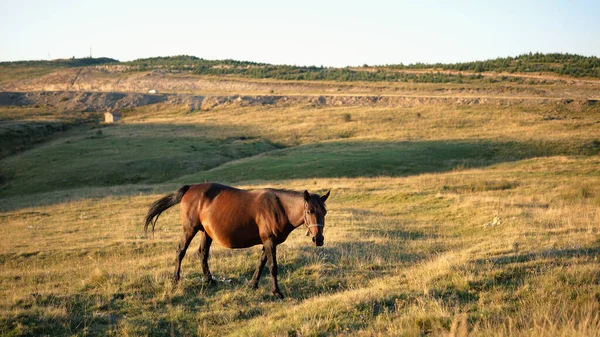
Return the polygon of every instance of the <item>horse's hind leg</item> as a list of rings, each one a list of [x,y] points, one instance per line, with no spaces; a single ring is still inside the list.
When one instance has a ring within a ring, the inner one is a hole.
[[[188,247],[198,230],[194,227],[190,226],[184,226],[184,231],[176,253],[176,266],[175,271],[173,277],[173,283],[175,284],[179,281],[180,277],[181,262],[186,253]]]
[[[208,262],[210,247],[212,242],[212,238],[206,234],[203,230],[200,234],[201,239],[199,249],[199,255],[201,259],[202,263],[202,270],[204,277],[204,283],[209,284],[213,282],[212,275],[209,268]]]

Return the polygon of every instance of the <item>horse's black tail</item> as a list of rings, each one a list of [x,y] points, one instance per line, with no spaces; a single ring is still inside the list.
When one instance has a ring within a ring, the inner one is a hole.
[[[189,185],[184,185],[175,192],[168,195],[156,201],[151,205],[145,218],[145,223],[144,230],[147,234],[147,230],[150,223],[152,223],[152,232],[154,236],[154,229],[157,221],[161,213],[166,210],[175,205],[180,203],[183,197],[190,187]]]

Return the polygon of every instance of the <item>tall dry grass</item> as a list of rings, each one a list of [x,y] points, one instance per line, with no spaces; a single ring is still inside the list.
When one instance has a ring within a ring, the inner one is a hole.
[[[598,332],[597,268],[600,189],[586,185],[587,193],[580,192],[585,179],[595,180],[592,169],[600,163],[597,158],[579,159],[559,157],[496,165],[490,168],[399,178],[320,179],[271,182],[264,185],[299,189],[326,186],[332,189],[324,249],[314,249],[300,233],[294,233],[279,251],[281,287],[288,298],[280,303],[271,297],[265,280],[257,292],[245,286],[258,258],[258,249],[232,251],[215,246],[209,263],[219,281],[216,287],[203,287],[198,261],[192,257],[196,248],[193,244],[183,265],[183,279],[179,288],[171,288],[169,277],[173,267],[174,249],[180,235],[177,210],[168,211],[158,224],[156,239],[147,241],[142,235],[141,220],[148,204],[160,195],[150,195],[84,199],[56,205],[21,209],[4,213],[0,235],[11,239],[3,244],[1,305],[5,333],[149,335],[174,333],[192,335],[302,335],[323,333],[338,335],[521,335],[525,336],[568,335],[596,336]],[[503,223],[494,227],[482,226],[498,213]],[[505,178],[517,183],[506,189],[496,189]],[[564,169],[563,174],[554,174],[557,165]]]

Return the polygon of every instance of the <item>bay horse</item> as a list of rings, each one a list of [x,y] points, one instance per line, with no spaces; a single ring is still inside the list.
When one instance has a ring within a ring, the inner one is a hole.
[[[203,183],[205,184],[186,185],[156,201],[151,205],[145,218],[145,232],[151,223],[153,232],[160,213],[181,202],[180,213],[183,229],[183,234],[176,253],[176,265],[172,282],[176,284],[180,280],[181,262],[190,243],[196,234],[200,233],[199,255],[202,261],[202,270],[205,283],[211,283],[213,279],[208,264],[209,251],[213,240],[225,248],[246,248],[262,244],[263,249],[251,282],[252,289],[256,289],[264,266],[268,260],[272,281],[272,293],[281,299],[284,297],[279,288],[277,278],[276,246],[284,242],[293,230],[304,225],[316,246],[322,246],[324,242],[323,231],[326,213],[325,202],[330,194],[329,190],[325,195],[310,194],[306,189],[303,193],[287,190],[273,189],[245,190],[214,183]]]

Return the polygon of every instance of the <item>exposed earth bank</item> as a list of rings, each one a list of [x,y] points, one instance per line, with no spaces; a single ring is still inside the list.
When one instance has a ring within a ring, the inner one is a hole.
[[[242,107],[268,105],[278,106],[293,105],[328,106],[396,106],[403,107],[432,104],[450,104],[465,105],[488,104],[497,105],[558,103],[575,107],[596,104],[597,100],[580,100],[576,101],[567,99],[560,100],[545,98],[493,98],[437,97],[385,96],[311,95],[271,95],[241,96],[237,95],[229,96],[206,96],[182,94],[152,94],[109,92],[48,91],[39,91],[35,92],[0,92],[0,106],[30,106],[54,108],[67,111],[98,112],[117,109],[133,108],[146,105],[159,103],[188,106],[189,111],[208,110],[226,107],[240,106]]]

